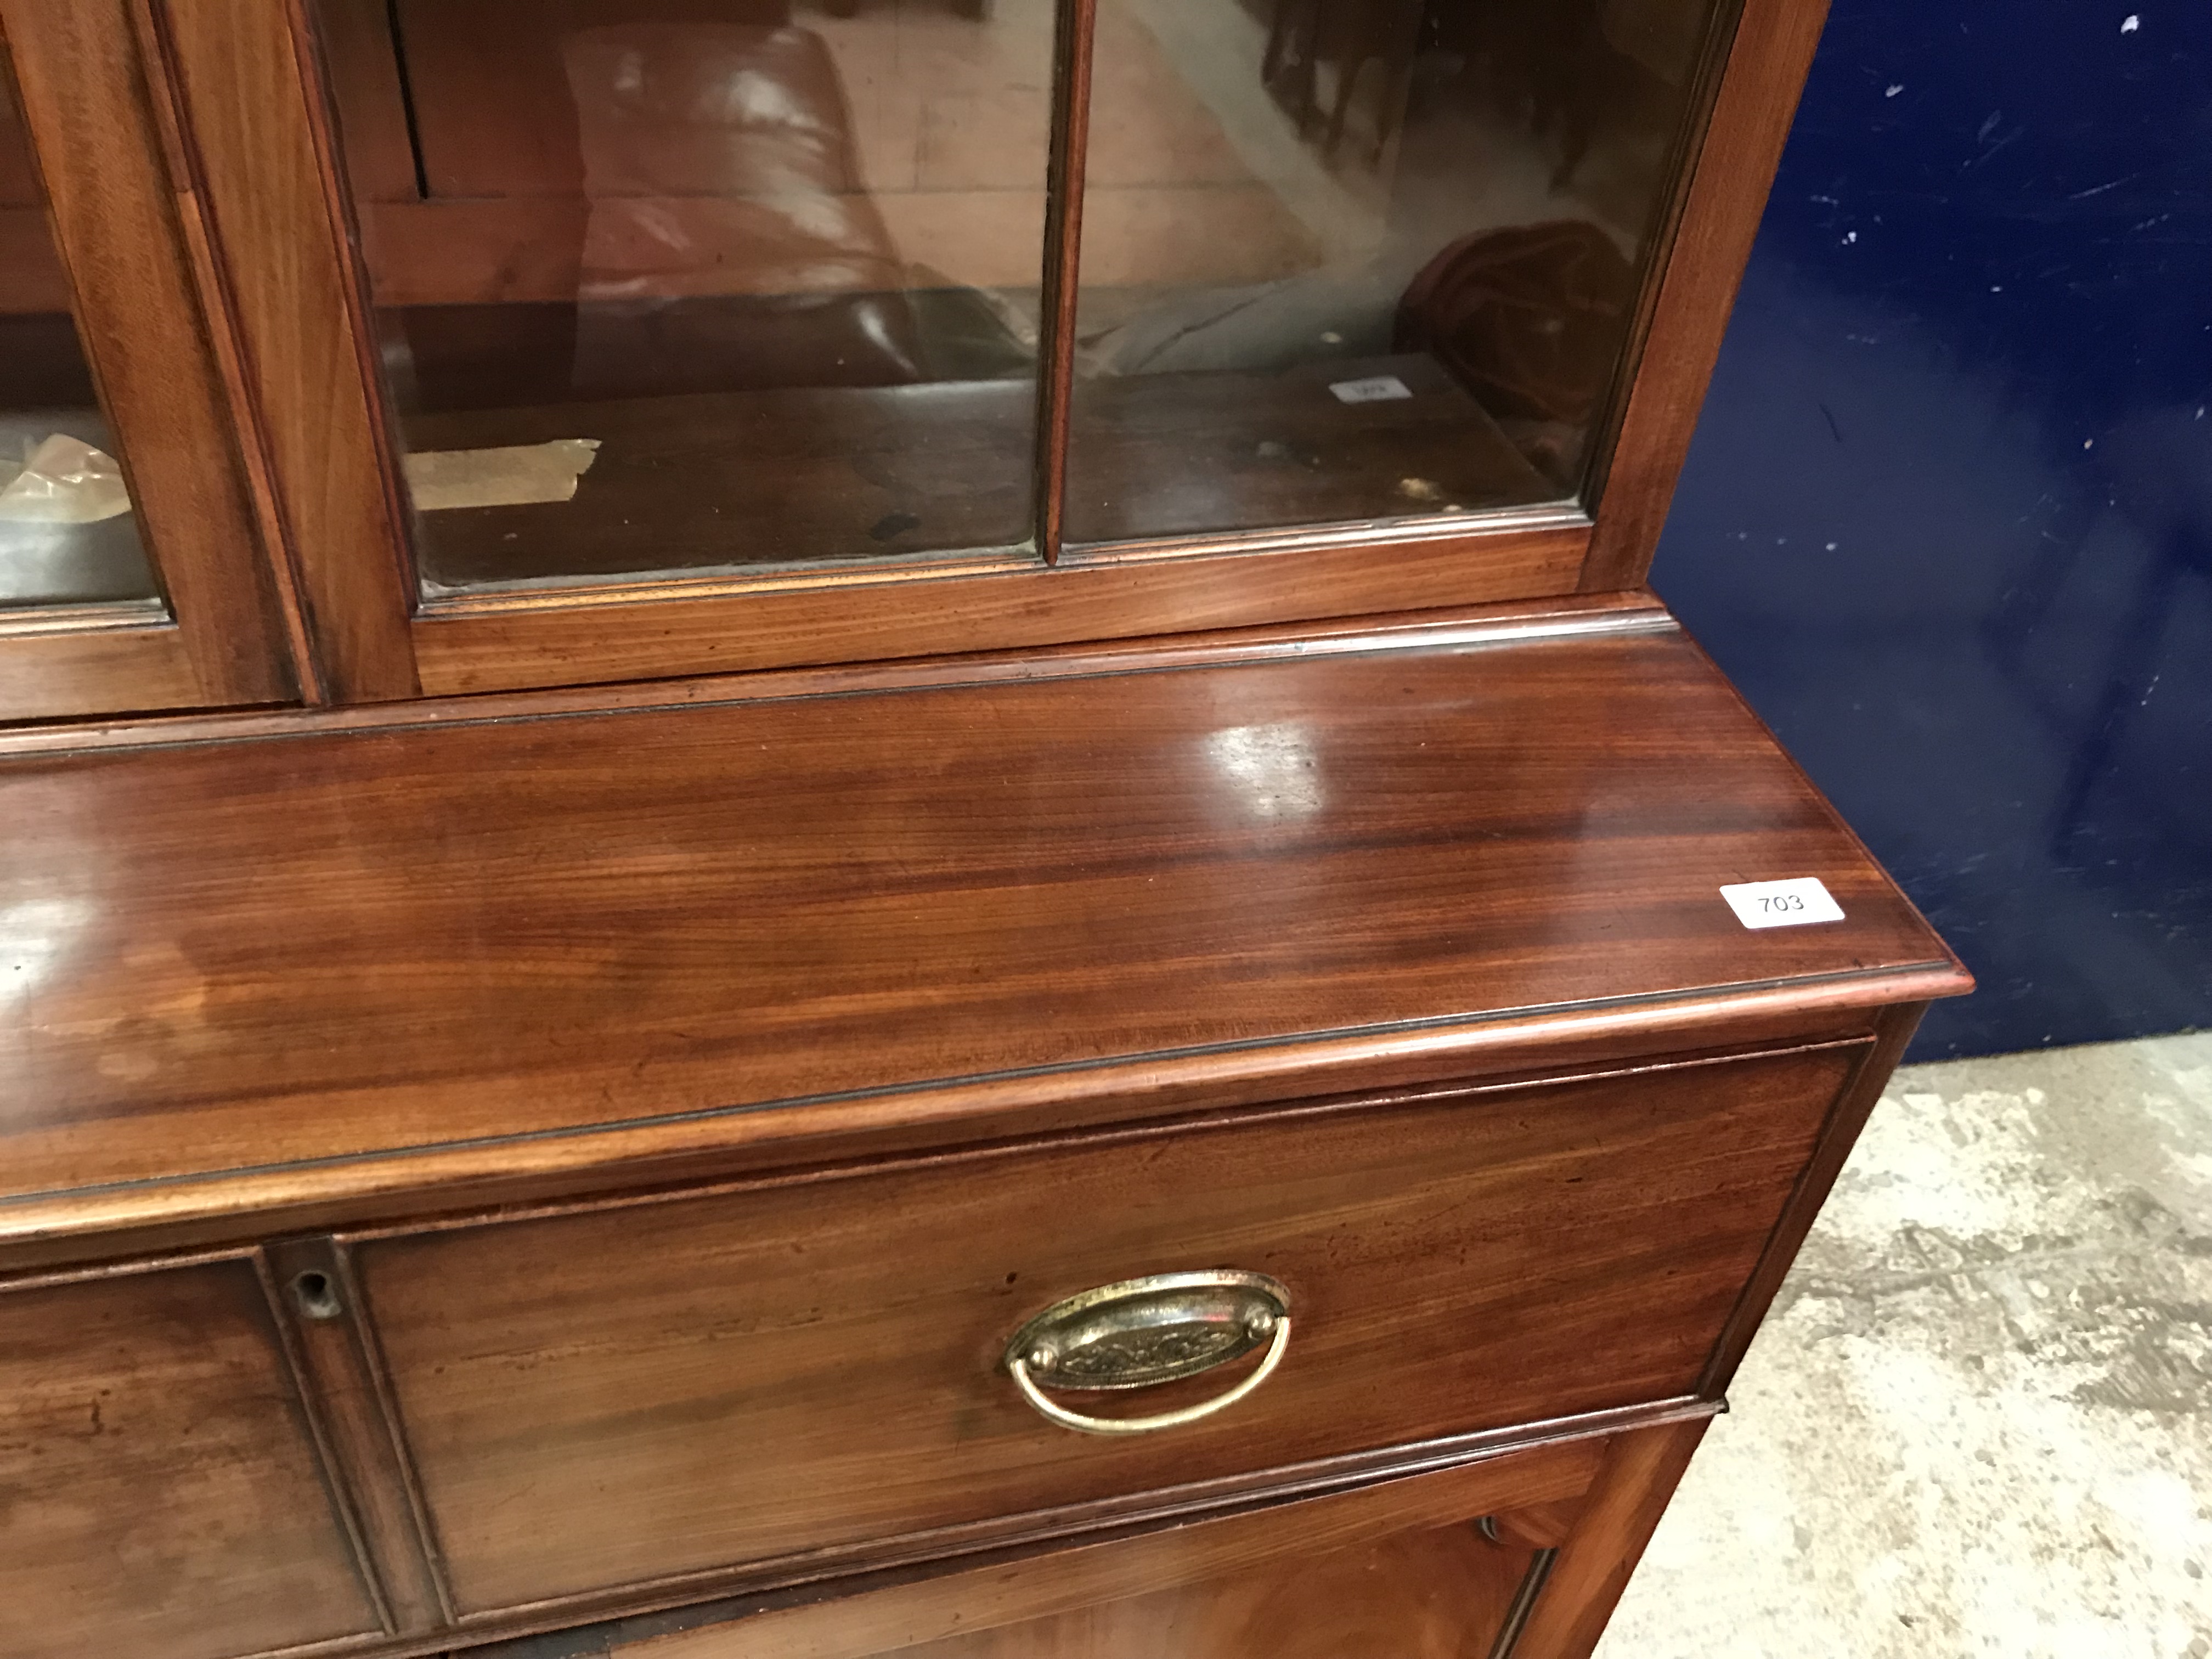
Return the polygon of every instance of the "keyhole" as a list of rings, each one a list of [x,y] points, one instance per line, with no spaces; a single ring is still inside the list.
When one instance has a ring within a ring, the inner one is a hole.
[[[343,1310],[336,1289],[328,1275],[323,1272],[312,1270],[298,1273],[293,1281],[294,1292],[301,1311],[310,1319],[328,1320],[339,1317]]]

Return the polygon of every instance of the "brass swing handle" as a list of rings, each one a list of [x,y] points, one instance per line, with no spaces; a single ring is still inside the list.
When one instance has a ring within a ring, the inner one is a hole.
[[[1003,1362],[1022,1397],[1047,1420],[1081,1432],[1109,1436],[1152,1432],[1198,1421],[1245,1399],[1271,1376],[1285,1356],[1291,1325],[1288,1288],[1266,1275],[1222,1269],[1157,1275],[1098,1287],[1058,1303],[1027,1322],[1007,1343]],[[1265,1342],[1267,1350],[1254,1371],[1224,1393],[1199,1404],[1155,1415],[1125,1418],[1098,1417],[1069,1409],[1048,1397],[1043,1389],[1080,1391],[1137,1389],[1194,1376],[1242,1357]]]

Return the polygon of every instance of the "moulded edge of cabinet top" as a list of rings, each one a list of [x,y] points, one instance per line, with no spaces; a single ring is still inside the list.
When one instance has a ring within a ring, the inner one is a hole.
[[[883,690],[827,672],[813,694],[565,714],[557,699],[447,722],[277,725],[284,738],[0,757],[0,817],[14,826],[6,903],[19,976],[0,1039],[0,1246],[20,1250],[82,1233],[528,1181],[635,1180],[750,1147],[790,1160],[1100,1121],[1867,1029],[1873,1010],[1966,989],[1964,972],[1692,642],[1660,612],[1601,607],[1548,627],[1405,628],[1146,658],[1138,652]],[[1722,886],[1805,877],[1824,884],[1838,920],[1754,930],[1723,900]]]

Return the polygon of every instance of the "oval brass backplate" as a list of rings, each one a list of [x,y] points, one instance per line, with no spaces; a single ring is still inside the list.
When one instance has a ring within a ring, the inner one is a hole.
[[[1036,1384],[1053,1389],[1102,1390],[1143,1388],[1194,1376],[1237,1358],[1267,1341],[1290,1310],[1290,1292],[1281,1283],[1262,1274],[1220,1269],[1152,1275],[1088,1290],[1048,1308],[1025,1323],[1009,1341],[1003,1358],[1009,1369],[1020,1359]]]

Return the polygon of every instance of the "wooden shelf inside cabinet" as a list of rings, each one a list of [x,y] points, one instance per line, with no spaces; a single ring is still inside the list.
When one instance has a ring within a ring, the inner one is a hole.
[[[417,520],[424,580],[437,592],[481,587],[731,568],[737,547],[762,566],[875,560],[917,548],[988,549],[1029,539],[1026,490],[1002,465],[1010,433],[1020,443],[1035,393],[1025,380],[708,394],[411,416],[404,425],[414,451],[460,452],[557,441],[588,431],[599,450],[572,501],[434,511]],[[1337,377],[1387,371],[1425,395],[1361,405],[1338,403],[1321,374],[1157,375],[1116,384],[1085,415],[1115,438],[1106,463],[1081,469],[1073,481],[1099,541],[1127,542],[1173,534],[1195,515],[1216,530],[1350,522],[1444,502],[1470,512],[1554,503],[1562,491],[1536,473],[1479,405],[1425,359],[1389,358],[1334,369]],[[635,527],[650,526],[653,572],[635,571]]]

